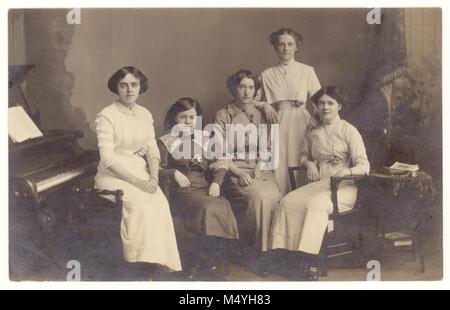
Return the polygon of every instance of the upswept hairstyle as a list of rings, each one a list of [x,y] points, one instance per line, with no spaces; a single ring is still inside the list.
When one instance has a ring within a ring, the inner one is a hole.
[[[317,106],[319,100],[323,95],[327,95],[337,101],[341,106],[341,112],[346,104],[347,98],[345,92],[337,87],[333,85],[328,85],[320,88],[311,98],[311,102],[316,106]],[[316,112],[316,113],[312,114],[310,119],[307,125],[306,132],[306,136],[309,136],[311,133],[311,131],[317,129],[321,124],[320,115]]]
[[[109,79],[107,85],[109,90],[115,94],[118,94],[118,88],[117,88],[119,81],[123,79],[127,74],[131,74],[137,79],[140,81],[140,94],[144,93],[148,88],[147,78],[142,71],[132,66],[126,66],[117,70]]]
[[[230,76],[227,80],[226,87],[227,85],[228,90],[233,97],[234,97],[236,88],[243,79],[246,78],[252,79],[254,81],[255,89],[255,96],[256,94],[256,90],[258,90],[260,86],[260,84],[258,80],[253,74],[250,70],[242,69],[235,73]]]
[[[172,104],[167,113],[163,124],[165,130],[170,130],[176,123],[175,119],[178,113],[186,111],[195,108],[197,116],[202,116],[202,110],[198,102],[194,99],[188,97],[184,97],[179,99],[174,103]]]
[[[341,112],[347,103],[347,96],[345,92],[341,89],[333,85],[325,85],[327,86],[323,86],[311,97],[311,101],[317,106],[319,100],[323,95],[327,95],[336,100],[341,106]]]
[[[298,48],[303,45],[303,38],[301,34],[294,30],[290,28],[282,28],[277,31],[272,33],[271,33],[269,38],[270,42],[275,49],[278,44],[278,40],[281,35],[286,34],[291,35],[295,40],[297,47]]]

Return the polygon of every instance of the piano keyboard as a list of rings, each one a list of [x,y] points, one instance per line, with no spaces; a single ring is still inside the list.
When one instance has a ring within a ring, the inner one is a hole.
[[[95,167],[97,163],[92,163],[83,166],[79,166],[72,170],[67,170],[67,167],[65,167],[64,171],[58,172],[54,175],[36,183],[35,182],[36,193],[40,193],[64,183],[69,181],[85,173],[89,169],[93,166]]]

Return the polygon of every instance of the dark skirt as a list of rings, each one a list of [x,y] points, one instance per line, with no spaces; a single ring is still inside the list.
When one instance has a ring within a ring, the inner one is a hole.
[[[196,235],[202,235],[219,237],[229,239],[239,239],[237,222],[229,202],[224,197],[212,197],[208,195],[209,186],[201,173],[191,172],[188,176],[191,186],[187,188],[179,188],[176,193],[176,201],[179,208],[181,209],[187,230]]]

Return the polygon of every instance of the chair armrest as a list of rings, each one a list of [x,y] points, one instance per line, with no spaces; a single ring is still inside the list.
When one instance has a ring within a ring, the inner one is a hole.
[[[338,204],[337,194],[338,192],[339,184],[343,181],[351,180],[352,181],[359,181],[367,179],[369,177],[366,175],[347,175],[349,176],[344,176],[340,177],[332,176],[330,178],[330,182],[331,198],[333,206],[333,210],[332,217],[334,218],[338,218],[341,214],[339,213]]]
[[[289,180],[292,191],[293,190],[297,188],[297,186],[294,173],[296,171],[306,171],[306,168],[303,166],[296,166],[292,167],[288,167]]]
[[[331,187],[334,184],[338,185],[341,182],[347,180],[352,180],[356,181],[361,180],[368,177],[366,176],[368,175],[349,175],[347,176],[338,177],[336,176],[332,176],[330,177],[331,181]]]

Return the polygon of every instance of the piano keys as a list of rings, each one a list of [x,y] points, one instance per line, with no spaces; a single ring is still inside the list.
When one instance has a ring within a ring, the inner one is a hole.
[[[42,137],[26,141],[22,143],[10,145],[9,157],[10,163],[10,172],[11,188],[15,196],[19,198],[30,198],[39,204],[47,194],[53,192],[63,186],[67,186],[73,181],[80,177],[95,173],[98,160],[98,152],[88,151],[81,149],[76,140],[82,136],[82,133],[77,132],[53,130],[49,132]]]

